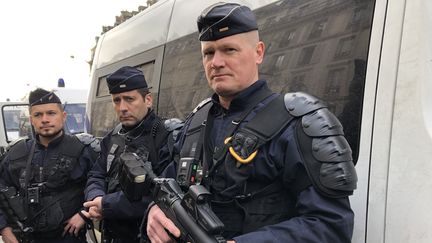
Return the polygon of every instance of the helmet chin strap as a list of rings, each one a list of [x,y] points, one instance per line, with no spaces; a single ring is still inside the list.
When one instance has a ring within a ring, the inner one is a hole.
[[[147,113],[145,117],[136,125],[132,127],[124,127],[122,124],[122,128],[118,131],[118,135],[123,136],[129,140],[134,140],[142,135],[145,129],[143,128],[143,124],[145,123],[147,119],[146,119],[151,113],[151,108],[149,108]]]
[[[138,134],[133,137],[130,137],[130,135],[135,134],[135,133],[141,126],[144,123],[145,119],[145,117],[143,120],[131,129],[129,130],[125,129],[122,125],[122,128],[118,131],[118,135],[123,136],[129,137],[128,138],[133,140],[137,138],[142,135],[142,134],[144,130],[145,129],[141,129],[141,130]]]

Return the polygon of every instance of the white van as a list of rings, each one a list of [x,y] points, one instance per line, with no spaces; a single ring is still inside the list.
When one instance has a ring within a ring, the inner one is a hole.
[[[353,243],[422,243],[432,242],[432,133],[432,71],[431,30],[432,2],[427,0],[258,0],[245,1],[234,1],[250,6],[257,15],[261,36],[267,47],[265,60],[260,69],[261,78],[267,79],[273,89],[282,92],[305,91],[325,100],[344,125],[347,138],[352,147],[359,179],[358,188],[350,199],[356,216]],[[183,118],[202,100],[210,95],[201,62],[200,45],[195,21],[202,9],[218,0],[160,0],[158,3],[103,35],[97,45],[92,72],[92,84],[89,96],[87,113],[90,119],[90,133],[101,137],[112,128],[116,121],[106,83],[106,75],[127,64],[142,69],[155,94],[156,110],[161,116]]]

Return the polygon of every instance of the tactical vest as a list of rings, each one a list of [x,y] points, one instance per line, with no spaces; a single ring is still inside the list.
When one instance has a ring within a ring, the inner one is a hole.
[[[186,157],[193,157],[202,162],[203,172],[204,177],[202,183],[213,193],[212,208],[225,225],[224,236],[229,239],[235,236],[253,231],[265,225],[271,225],[291,218],[297,215],[295,208],[297,194],[312,184],[322,193],[328,196],[337,197],[350,195],[355,187],[352,183],[356,178],[349,147],[342,136],[341,127],[336,118],[331,116],[325,107],[315,99],[308,95],[301,93],[294,93],[281,96],[255,95],[254,106],[248,109],[233,123],[240,124],[242,119],[246,118],[258,103],[264,104],[265,108],[259,109],[256,115],[243,127],[233,126],[226,134],[225,146],[211,154],[206,143],[210,128],[205,128],[212,125],[211,118],[208,114],[213,102],[205,101],[195,109],[191,118],[182,149],[180,161]],[[300,153],[312,153],[312,144],[325,136],[334,136],[340,145],[336,146],[333,150],[339,150],[341,156],[337,158],[329,158],[324,155],[317,155],[305,162],[306,170],[300,171],[303,175],[291,184],[290,189],[283,186],[282,172],[269,184],[251,183],[248,178],[253,168],[247,163],[254,158],[256,152],[284,130],[290,123],[295,127],[297,140],[301,143],[299,147],[309,147],[307,151],[300,149]],[[340,186],[330,181],[324,186],[317,182],[322,176],[320,168],[328,165],[331,161],[340,163],[353,177],[347,179],[346,185]],[[234,194],[225,188],[227,178],[233,180],[242,193]],[[326,127],[335,129],[326,133]],[[256,93],[266,93],[265,90],[260,90]],[[309,122],[306,126],[305,120]]]
[[[159,156],[158,152],[167,140],[167,136],[171,134],[169,130],[164,125],[162,119],[156,117],[150,130],[151,131],[145,131],[139,136],[134,139],[127,142],[127,147],[125,144],[125,136],[118,134],[121,128],[121,124],[116,126],[111,133],[111,139],[108,147],[109,149],[107,157],[107,175],[106,179],[107,185],[107,193],[113,193],[121,190],[119,182],[119,178],[120,154],[126,151],[135,153],[143,159],[143,161],[150,161],[155,173],[159,174],[164,166],[159,165]],[[140,220],[116,219],[114,220],[104,220],[104,227],[107,235],[114,238],[129,239],[134,242],[139,232]]]
[[[81,178],[80,180],[71,182],[70,177],[70,173],[79,162],[79,158],[84,147],[80,140],[74,136],[64,135],[62,140],[52,153],[48,161],[45,161],[44,166],[40,167],[32,162],[27,173],[27,164],[30,151],[26,140],[22,140],[10,148],[9,155],[10,160],[9,169],[16,187],[19,188],[21,195],[26,195],[23,201],[28,215],[25,224],[32,227],[36,233],[44,233],[45,237],[49,237],[50,233],[54,236],[60,235],[63,228],[63,222],[71,217],[81,208],[84,197],[83,192],[83,188],[85,187],[86,177]],[[39,203],[31,203],[27,199],[31,197],[30,193],[37,193]],[[28,181],[27,188],[25,188],[25,179],[28,172],[31,172]]]
[[[153,125],[150,132],[146,132],[141,136],[138,137],[134,140],[128,142],[127,148],[125,148],[125,137],[118,134],[121,128],[121,124],[117,125],[111,134],[111,139],[108,146],[109,150],[107,157],[107,173],[108,193],[116,192],[121,190],[118,179],[119,167],[120,162],[119,160],[120,154],[126,150],[129,152],[134,152],[144,160],[142,161],[148,161],[152,162],[154,172],[158,174],[161,172],[161,168],[158,167],[159,157],[158,153],[159,149],[163,144],[170,132],[161,124],[162,120],[158,119]]]

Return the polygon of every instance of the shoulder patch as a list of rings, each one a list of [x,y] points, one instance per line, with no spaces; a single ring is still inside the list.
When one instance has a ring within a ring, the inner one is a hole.
[[[286,93],[284,97],[285,106],[289,113],[294,116],[297,117],[302,116],[306,114],[324,107],[327,107],[322,101],[315,97],[306,93],[300,92],[296,92],[294,93]]]

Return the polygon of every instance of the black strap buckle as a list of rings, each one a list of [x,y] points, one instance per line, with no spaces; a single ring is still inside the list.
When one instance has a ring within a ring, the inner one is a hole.
[[[245,200],[251,199],[252,197],[252,193],[247,193],[249,194],[244,194],[235,196],[235,199],[244,201]]]

